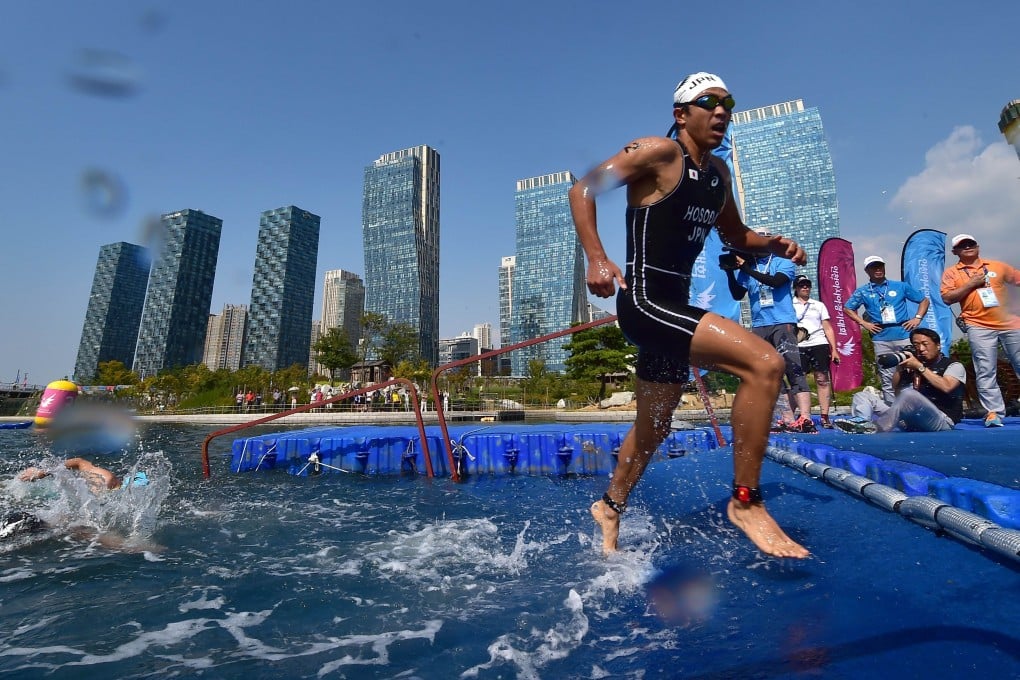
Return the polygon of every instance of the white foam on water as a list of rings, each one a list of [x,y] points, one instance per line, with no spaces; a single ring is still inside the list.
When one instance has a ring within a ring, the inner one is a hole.
[[[511,633],[502,635],[487,648],[490,656],[490,661],[470,668],[461,673],[459,677],[477,677],[480,671],[490,669],[502,663],[511,662],[517,669],[517,677],[529,680],[541,678],[537,671],[552,661],[565,658],[580,645],[589,629],[589,620],[585,614],[581,596],[571,588],[563,604],[565,616],[563,621],[544,631],[533,628],[526,639]],[[537,643],[533,651],[518,648],[530,643]]]

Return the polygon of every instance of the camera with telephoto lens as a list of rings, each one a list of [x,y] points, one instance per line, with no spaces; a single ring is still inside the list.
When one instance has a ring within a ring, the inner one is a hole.
[[[729,249],[724,249],[719,256],[719,267],[724,270],[737,270],[740,266],[737,261],[738,256],[742,258],[746,261],[754,259],[754,256],[745,252]]]
[[[905,347],[901,351],[881,354],[876,356],[876,361],[881,368],[891,368],[896,366],[911,356],[915,356],[915,350],[911,347]]]

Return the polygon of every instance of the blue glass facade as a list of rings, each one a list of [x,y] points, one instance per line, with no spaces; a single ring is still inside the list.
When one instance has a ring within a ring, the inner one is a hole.
[[[91,384],[97,372],[99,363],[114,360],[120,361],[126,367],[132,367],[149,274],[150,256],[146,248],[125,242],[119,242],[101,246],[94,276],[74,371],[74,380],[80,384]]]
[[[515,197],[516,257],[512,286],[511,342],[516,343],[568,328],[572,323],[581,322],[587,311],[583,252],[573,224],[567,193],[576,180],[570,172],[560,172],[518,181]],[[541,359],[549,371],[563,371],[568,353],[561,347],[568,340],[555,340],[514,351],[511,356],[512,376],[526,376],[530,360]]]
[[[419,354],[434,367],[438,361],[439,333],[440,158],[436,150],[424,145],[386,154],[365,169],[363,195],[363,239],[365,274],[365,310],[384,315],[391,323],[405,323],[419,330]]]
[[[807,252],[809,265],[805,273],[813,278],[820,246],[826,239],[840,235],[835,175],[818,108],[805,108],[801,100],[795,101],[734,113],[732,134],[734,147],[734,162],[739,198],[745,223],[752,228],[761,227],[796,240]]]
[[[245,344],[242,361],[243,365],[258,365],[270,372],[296,364],[307,367],[309,360],[310,340],[321,217],[295,206],[288,206],[263,212],[261,216]]]
[[[144,378],[155,375],[162,369],[196,364],[202,361],[223,220],[198,211],[187,209],[163,215],[161,219],[164,243],[151,269],[135,354],[134,371]]]

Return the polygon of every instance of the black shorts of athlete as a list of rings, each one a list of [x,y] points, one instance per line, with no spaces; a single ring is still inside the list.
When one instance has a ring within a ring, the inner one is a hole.
[[[793,395],[810,391],[801,362],[800,353],[797,343],[794,323],[752,327],[753,333],[767,341],[783,356],[786,366],[786,393]]]
[[[800,357],[801,365],[805,373],[812,371],[829,373],[831,359],[830,346],[827,344],[823,344],[800,348]]]
[[[628,288],[620,290],[617,297],[617,311],[620,328],[628,341],[639,348],[635,373],[644,381],[663,384],[680,384],[689,381],[689,359],[693,335],[706,311],[688,304],[690,278],[672,274],[646,274],[644,280],[635,283],[629,271],[627,277]]]

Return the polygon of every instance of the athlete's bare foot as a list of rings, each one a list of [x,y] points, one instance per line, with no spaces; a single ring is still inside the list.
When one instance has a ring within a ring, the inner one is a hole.
[[[613,552],[617,551],[617,544],[619,532],[620,520],[620,515],[606,505],[604,501],[600,500],[592,504],[590,508],[591,513],[595,521],[601,528],[603,535],[603,553],[607,555]]]
[[[739,529],[764,553],[778,557],[807,558],[810,554],[808,550],[788,537],[769,514],[762,503],[746,503],[730,498],[727,510],[728,519]]]

